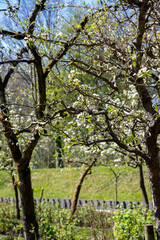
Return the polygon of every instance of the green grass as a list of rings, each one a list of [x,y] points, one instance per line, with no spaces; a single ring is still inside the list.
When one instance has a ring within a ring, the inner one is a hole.
[[[40,193],[42,188],[44,189],[44,198],[72,198],[76,184],[82,172],[82,168],[66,168],[64,169],[44,169],[32,170],[32,181],[34,192],[34,197],[40,197]],[[94,167],[92,170],[92,174],[88,175],[85,180],[80,194],[80,199],[97,199],[114,200],[115,196],[114,176],[110,169],[106,167]],[[118,183],[118,200],[122,200],[143,201],[142,195],[139,183],[139,176],[138,169],[134,169],[128,166],[122,173],[119,178]],[[4,172],[0,172],[0,196],[5,197],[13,197],[14,193],[9,174]],[[151,201],[151,197],[148,178],[147,168],[144,169],[145,182],[150,202]],[[118,168],[114,170],[118,172]]]
[[[84,227],[76,227],[76,235],[74,235],[74,239],[77,240],[91,240],[94,238],[90,236],[93,236],[94,231],[96,231],[96,234],[100,236],[99,237],[98,239],[102,239],[102,235],[104,235],[101,230],[102,229],[95,229]],[[111,234],[109,230],[107,231],[106,229],[105,234],[105,239],[107,238],[109,240],[109,239],[111,240],[112,239]]]
[[[10,240],[13,239],[9,236],[4,235],[0,235],[0,240]],[[14,237],[14,240],[24,240],[24,238],[18,237]]]

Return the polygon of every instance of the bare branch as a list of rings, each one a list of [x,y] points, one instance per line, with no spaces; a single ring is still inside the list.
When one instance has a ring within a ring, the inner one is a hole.
[[[113,142],[113,139],[111,138],[105,138],[103,139],[99,139],[91,141],[87,141],[89,140],[85,141],[85,140],[78,143],[73,144],[74,146],[78,145],[82,145],[89,146],[96,145],[100,143],[106,143]]]
[[[10,121],[8,113],[8,108],[6,106],[6,99],[5,92],[4,88],[0,88],[0,102],[1,110],[0,119],[2,126],[2,130],[7,141],[11,155],[16,165],[18,164],[21,157],[22,156],[21,153],[16,135],[15,135],[11,124]]]
[[[8,30],[2,30],[4,29],[1,30],[0,28],[0,35],[7,36],[14,38],[18,40],[23,40],[25,38],[26,34],[27,33],[16,32]]]
[[[0,9],[0,11],[7,11],[7,9]]]
[[[10,78],[10,77],[14,71],[14,67],[18,64],[16,63],[13,64],[13,65],[8,71],[4,79],[3,83],[4,89],[6,87]]]
[[[110,120],[107,114],[105,115],[106,119],[106,122],[108,126],[109,133],[112,137],[114,142],[121,148],[127,151],[128,152],[134,153],[139,156],[143,158],[143,160],[144,158],[147,164],[150,160],[150,159],[146,153],[144,153],[138,149],[134,147],[129,147],[131,146],[127,145],[122,141],[121,140],[113,130],[111,125]]]
[[[98,12],[100,12],[104,10],[105,9],[100,9],[98,10],[93,13],[88,13],[83,19],[80,23],[78,28],[76,28],[75,34],[73,36],[70,40],[66,41],[67,42],[63,44],[61,48],[57,53],[54,59],[53,59],[49,62],[44,70],[44,77],[46,78],[48,75],[53,66],[58,63],[60,59],[64,56],[65,56],[68,51],[72,46],[75,41],[78,37],[79,35],[84,29],[90,18],[91,17],[92,17]]]
[[[88,73],[100,79],[101,79],[109,85],[110,87],[116,91],[118,91],[118,88],[111,82],[105,77],[100,74],[96,73],[98,72],[92,71],[90,70],[85,68],[80,65],[79,65],[74,62],[72,62],[72,66],[73,65],[84,72]]]
[[[124,2],[126,2],[131,5],[135,5],[139,7],[141,7],[142,3],[141,1],[137,0],[127,0]]]
[[[13,62],[11,67],[8,71],[4,79],[3,84],[4,89],[7,85],[11,75],[14,71],[16,66],[17,66],[19,60],[21,60],[23,53],[27,51],[27,50],[24,46],[19,53],[20,54],[16,54],[18,55],[17,62]]]
[[[46,1],[47,0],[42,0],[40,1],[36,1],[35,7],[33,11],[32,10],[31,14],[29,18],[29,21],[28,34],[32,35],[34,30],[35,24],[35,20],[37,16],[40,11],[44,10],[44,5]]]
[[[143,56],[142,45],[143,38],[146,27],[146,15],[150,7],[151,6],[147,3],[149,2],[145,0],[141,3],[139,14],[138,24],[137,33],[137,37],[136,42],[135,44],[137,53],[136,66],[134,69],[133,76],[136,74],[137,74],[141,67],[142,59]],[[156,113],[156,110],[153,108],[152,99],[146,87],[142,86],[143,84],[144,86],[144,82],[143,78],[137,78],[133,77],[134,80],[132,80],[138,84],[136,87],[137,91],[138,92],[144,108],[148,114],[149,113],[153,118]]]
[[[14,59],[16,60],[11,60],[1,61],[0,64],[1,65],[10,63],[15,64],[16,62],[16,64],[24,62],[25,63],[29,63],[29,64],[34,62],[36,60],[30,59]]]

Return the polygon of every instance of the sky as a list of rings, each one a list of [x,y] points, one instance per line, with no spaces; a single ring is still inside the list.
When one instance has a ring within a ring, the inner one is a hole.
[[[4,8],[8,5],[6,5],[6,1],[4,0],[0,0],[0,11],[2,9],[6,9]],[[92,2],[96,2],[96,0],[82,0],[84,1],[80,0],[78,1],[81,2],[81,3],[85,1],[87,4]],[[19,1],[17,0],[10,0],[11,3],[16,3]],[[67,1],[66,0],[66,2],[67,2]]]
[[[7,8],[7,5],[5,0],[0,0],[0,27],[2,26],[1,23],[2,22],[2,18],[4,15],[5,11],[2,11]],[[97,1],[98,0],[74,0],[76,1],[76,5],[81,5],[83,6],[84,1],[87,6],[88,4],[94,6],[96,5]],[[15,6],[18,2],[18,0],[10,0],[8,1],[12,4],[15,4]],[[63,0],[64,3],[73,2],[73,0]],[[51,2],[55,2],[55,0],[51,0],[53,1],[49,1]],[[24,1],[22,0],[21,0],[22,2]]]
[[[6,6],[6,1],[4,0],[0,0],[0,10],[5,9],[7,5]]]
[[[6,8],[6,4],[2,1],[0,1],[0,18],[3,13],[3,11],[2,10]]]

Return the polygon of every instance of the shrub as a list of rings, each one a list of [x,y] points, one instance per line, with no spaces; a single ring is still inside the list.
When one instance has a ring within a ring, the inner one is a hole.
[[[146,208],[143,208],[140,206],[135,209],[120,209],[116,210],[114,215],[112,221],[114,221],[113,233],[116,240],[143,240],[144,238],[144,226],[147,224],[153,224],[154,222],[154,218],[153,211]]]
[[[112,240],[112,228],[113,224],[108,221],[109,214],[105,212],[96,211],[93,206],[86,205],[83,207],[78,207],[76,214],[72,217],[69,209],[63,209],[57,205],[49,202],[44,202],[36,206],[36,210],[37,218],[39,226],[39,231],[40,239],[47,240],[89,240],[93,239],[98,240],[98,239],[105,240]],[[0,232],[4,234],[12,236],[12,238],[21,237],[23,236],[23,227],[21,221],[15,219],[16,216],[13,205],[2,205],[0,211],[3,217],[0,222]]]
[[[39,229],[40,237],[43,239],[48,239],[46,240],[53,239],[69,240],[73,239],[72,237],[74,234],[75,225],[75,221],[71,220],[71,216],[70,211],[69,211],[66,209],[61,209],[59,206],[48,203],[44,203],[38,207],[38,210],[40,210],[36,212],[38,213]]]
[[[92,239],[111,240],[113,237],[112,229],[113,225],[114,224],[110,221],[109,220],[112,214],[104,211],[97,211],[94,206],[88,204],[76,210],[75,216],[76,224],[77,226],[86,227],[86,229],[90,229],[90,238],[87,239]]]

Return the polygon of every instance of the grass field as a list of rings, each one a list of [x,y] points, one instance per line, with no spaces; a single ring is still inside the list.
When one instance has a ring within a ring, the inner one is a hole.
[[[11,240],[11,237],[10,236],[0,235],[0,240]],[[19,237],[15,238],[17,237],[14,237],[14,240],[23,240],[24,238]]]
[[[40,197],[40,193],[43,187],[44,191],[43,198],[72,198],[73,194],[77,181],[81,174],[83,170],[82,168],[65,168],[63,169],[42,169],[32,170],[32,180],[34,192],[34,197]],[[115,179],[112,172],[109,168],[105,167],[93,167],[91,174],[87,176],[82,187],[80,195],[80,199],[95,199],[114,200],[115,196],[115,190],[114,183]],[[118,181],[118,200],[143,201],[142,195],[139,183],[139,176],[138,169],[134,169],[130,167],[126,167],[124,171],[121,174]],[[14,195],[13,189],[10,177],[7,173],[0,171],[0,197],[13,197]],[[145,167],[144,170],[145,182],[150,202],[151,200],[151,196],[149,186],[148,175],[147,170]],[[118,173],[122,169],[116,168],[114,170]]]

